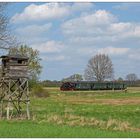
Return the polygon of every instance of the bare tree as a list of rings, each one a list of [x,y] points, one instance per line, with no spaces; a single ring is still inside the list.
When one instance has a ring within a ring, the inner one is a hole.
[[[126,75],[126,80],[128,81],[128,85],[131,86],[135,85],[135,83],[138,79],[137,75],[133,73],[129,73],[131,74]]]
[[[5,13],[6,8],[8,4],[9,3],[0,2],[0,48],[4,49],[7,48],[15,46],[16,40],[15,42],[15,37],[12,36],[9,31],[8,24],[9,21],[8,18]]]
[[[84,74],[85,80],[90,80],[101,81],[99,82],[106,80],[104,79],[109,79],[113,78],[113,65],[111,60],[108,55],[103,54],[99,54],[97,55],[96,55],[88,61],[88,64]]]
[[[138,80],[138,78],[136,74],[132,73],[130,75],[129,73],[126,77],[126,80],[131,81],[131,82],[134,81]]]

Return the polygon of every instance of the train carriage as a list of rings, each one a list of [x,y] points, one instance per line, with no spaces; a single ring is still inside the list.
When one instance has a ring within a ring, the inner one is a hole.
[[[125,83],[121,82],[100,82],[84,81],[80,81],[76,82],[65,82],[61,85],[60,89],[63,90],[124,90],[128,87],[127,86]]]

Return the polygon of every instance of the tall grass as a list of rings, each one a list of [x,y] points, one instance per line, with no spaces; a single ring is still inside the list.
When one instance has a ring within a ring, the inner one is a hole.
[[[124,121],[124,122],[114,119],[109,118],[107,121],[101,120],[98,119],[93,117],[91,118],[89,118],[82,116],[73,115],[69,114],[65,114],[64,116],[56,115],[52,114],[54,115],[48,116],[47,121],[48,122],[56,124],[74,126],[87,126],[94,127],[102,129],[114,130],[125,131],[130,130],[134,130],[134,128],[131,128],[131,126],[129,122]]]

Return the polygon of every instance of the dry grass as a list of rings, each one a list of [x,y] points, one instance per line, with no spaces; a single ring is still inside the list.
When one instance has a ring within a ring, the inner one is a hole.
[[[56,115],[52,114],[54,115],[49,115],[47,118],[46,122],[53,123],[61,125],[64,124],[62,125],[77,126],[84,126],[97,127],[103,129],[121,131],[126,131],[130,130],[135,131],[136,129],[131,127],[131,126],[127,121],[123,122],[118,120],[109,118],[107,121],[101,120],[94,118],[87,118],[83,116],[79,116],[70,114],[65,114],[64,116]]]
[[[136,91],[140,92],[140,87],[128,87],[128,89],[127,87],[128,91]]]
[[[93,99],[79,100],[81,99],[77,100],[78,99],[74,100],[67,100],[67,102],[69,102],[73,104],[97,104],[97,103],[101,104],[116,105],[127,105],[127,104],[131,105],[129,104],[134,105],[139,105],[140,103],[140,98],[136,97],[138,98],[124,99]]]
[[[52,96],[54,100],[61,101],[63,101],[67,103],[74,104],[99,104],[114,105],[128,105],[126,104],[133,105],[139,105],[140,103],[140,97],[134,97],[128,98],[128,97],[121,99],[118,98],[114,99],[98,99],[95,97],[96,98],[92,97],[92,98],[88,96],[83,97],[81,96],[75,96],[73,95],[69,96],[65,96],[65,94],[60,94]]]

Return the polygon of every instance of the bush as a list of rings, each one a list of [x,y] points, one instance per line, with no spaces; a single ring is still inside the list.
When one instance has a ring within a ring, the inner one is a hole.
[[[37,84],[36,85],[32,87],[31,94],[33,96],[38,97],[42,98],[40,97],[46,97],[44,98],[49,97],[49,92],[48,94],[47,90],[43,89],[43,87],[41,85]]]
[[[38,87],[38,82],[34,80],[29,80],[29,90],[32,91],[32,89],[36,87],[37,85]]]

